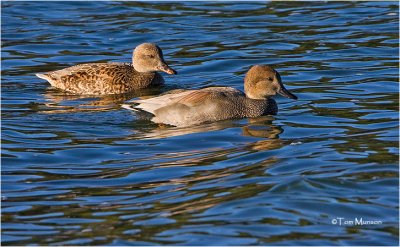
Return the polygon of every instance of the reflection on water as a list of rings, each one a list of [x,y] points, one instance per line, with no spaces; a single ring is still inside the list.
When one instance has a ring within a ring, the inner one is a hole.
[[[51,114],[64,113],[68,113],[88,111],[107,111],[112,110],[118,107],[127,100],[138,97],[157,94],[157,92],[161,92],[161,88],[143,89],[139,91],[124,94],[110,95],[101,96],[77,95],[69,94],[61,91],[57,89],[50,88],[45,91],[44,98],[46,102],[43,107],[39,112]]]
[[[2,2],[2,245],[9,245],[247,245],[399,245],[398,186],[398,37],[398,2],[343,2],[315,3],[291,2],[219,3],[77,2],[29,2]],[[297,102],[278,97],[279,115],[249,119],[237,119],[184,128],[160,126],[122,108],[121,104],[138,97],[149,97],[177,88],[198,88],[217,85],[242,89],[244,74],[250,66],[258,63],[272,64],[280,72],[284,84],[300,98]],[[35,73],[54,70],[85,62],[129,62],[132,48],[143,42],[155,42],[163,48],[165,58],[179,71],[179,76],[165,76],[166,86],[117,96],[82,96],[70,95],[52,88],[45,82],[36,78]],[[338,216],[349,221],[359,218],[379,222],[371,225],[333,224]]]

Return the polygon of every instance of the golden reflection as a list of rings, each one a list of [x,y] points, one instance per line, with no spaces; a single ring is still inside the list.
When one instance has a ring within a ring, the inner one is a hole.
[[[284,144],[285,145],[283,140],[279,139],[279,134],[283,133],[283,129],[279,126],[272,125],[272,116],[267,116],[254,119],[249,119],[249,124],[243,127],[242,128],[242,136],[249,136],[263,138],[267,138],[269,139],[257,141],[252,143],[248,143],[252,150],[269,150],[281,148]]]
[[[238,187],[232,186],[224,187],[224,181],[230,181],[230,176],[234,176],[241,173],[243,177],[257,177],[264,176],[265,169],[278,161],[276,157],[271,156],[260,162],[257,162],[253,164],[239,164],[211,171],[205,171],[194,174],[190,176],[174,179],[162,183],[162,185],[180,185],[179,187],[175,187],[174,191],[189,191],[188,195],[197,194],[205,194],[202,197],[185,201],[178,200],[176,203],[172,202],[166,203],[156,204],[159,208],[163,208],[163,212],[167,212],[170,217],[177,215],[196,213],[202,212],[217,205],[225,201],[234,200],[240,198],[249,198],[262,191],[268,190],[274,186],[274,184],[253,184],[255,183],[244,184]],[[150,189],[161,185],[161,184],[147,184],[147,186],[141,188]],[[205,184],[203,188],[192,189],[200,184]],[[226,193],[222,196],[217,195],[222,191]],[[244,150],[248,149],[251,146],[244,146]],[[234,152],[239,150],[230,150]]]

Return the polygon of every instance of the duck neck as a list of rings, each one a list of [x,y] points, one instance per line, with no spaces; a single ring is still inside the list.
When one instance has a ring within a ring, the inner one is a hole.
[[[276,101],[272,98],[255,99],[247,97],[244,100],[244,106],[245,106],[248,117],[256,117],[266,115],[276,115],[278,110]]]
[[[157,73],[156,72],[150,71],[146,71],[140,70],[140,66],[138,70],[138,66],[135,66],[134,62],[133,64],[132,62],[132,67],[136,74],[139,74],[145,76],[155,76],[153,75]]]

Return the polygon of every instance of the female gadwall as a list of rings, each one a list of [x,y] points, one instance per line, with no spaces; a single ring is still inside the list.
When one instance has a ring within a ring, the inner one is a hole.
[[[212,122],[222,120],[235,118],[254,117],[265,115],[275,115],[279,111],[275,99],[269,98],[277,93],[292,99],[297,99],[297,97],[284,88],[279,73],[269,66],[265,65],[254,65],[247,73],[244,80],[244,89],[245,93],[236,89],[229,87],[212,87],[196,90],[176,90],[157,97],[141,100],[132,101],[138,105],[132,107],[127,105],[123,107],[135,110],[139,109],[154,115],[151,120],[156,123],[160,123],[182,127],[194,125],[206,122]]]
[[[168,66],[164,60],[162,51],[157,45],[150,43],[143,43],[135,48],[133,52],[132,64],[126,63],[93,63],[77,65],[64,69],[36,75],[38,77],[48,81],[53,86],[71,93],[78,94],[117,94],[130,92],[137,89],[160,85],[164,83],[162,76],[155,71],[162,71],[172,75],[178,73]]]

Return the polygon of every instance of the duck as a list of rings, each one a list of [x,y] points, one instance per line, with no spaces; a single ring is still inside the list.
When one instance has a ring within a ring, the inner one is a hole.
[[[157,72],[164,72],[168,74],[178,74],[175,70],[168,66],[164,59],[162,51],[158,45],[151,43],[144,43],[139,45],[133,50],[132,63],[93,63],[81,64],[59,70],[43,73],[37,73],[36,76],[49,82],[54,87],[73,94],[86,95],[101,95],[129,93],[135,90],[162,85],[165,79]]]
[[[121,107],[136,111],[143,111],[151,114],[151,121],[160,124],[181,127],[185,127],[224,120],[257,117],[265,115],[276,115],[278,112],[278,107],[276,101],[271,97],[278,94],[291,99],[297,99],[297,97],[285,88],[282,82],[280,74],[270,66],[261,64],[252,66],[245,75],[244,82],[244,92],[231,87],[210,87],[194,90],[190,90],[180,89],[171,91],[157,97],[133,100],[131,104],[125,104]]]

